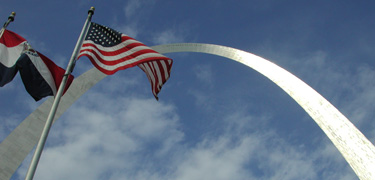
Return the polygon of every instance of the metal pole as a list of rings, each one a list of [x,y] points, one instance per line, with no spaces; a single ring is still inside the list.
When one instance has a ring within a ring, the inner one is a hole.
[[[12,12],[8,18],[7,22],[4,23],[3,28],[6,28],[9,24],[10,22],[14,21],[14,18],[16,14],[15,12]]]
[[[0,38],[1,38],[5,29],[6,29],[10,22],[13,22],[16,14],[15,12],[12,12],[8,18],[8,19],[4,24],[0,32]]]
[[[73,70],[76,59],[82,44],[82,42],[87,33],[88,27],[91,21],[91,18],[94,13],[94,7],[91,7],[89,11],[88,12],[88,16],[82,30],[71,57],[68,64],[67,68],[57,93],[55,97],[54,101],[47,119],[43,130],[35,151],[31,162],[28,171],[26,175],[25,180],[32,180],[35,174],[36,169],[42,152],[49,132],[54,118],[56,113],[57,108],[59,104],[60,100],[65,88],[68,77]]]

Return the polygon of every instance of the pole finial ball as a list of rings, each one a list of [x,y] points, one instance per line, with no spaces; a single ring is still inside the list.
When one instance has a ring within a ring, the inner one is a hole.
[[[14,20],[16,13],[15,12],[11,12],[11,13],[8,18],[8,20],[11,20],[9,22],[15,21]]]
[[[92,6],[88,12],[89,14],[91,14],[89,13],[94,14],[95,8],[93,7]]]

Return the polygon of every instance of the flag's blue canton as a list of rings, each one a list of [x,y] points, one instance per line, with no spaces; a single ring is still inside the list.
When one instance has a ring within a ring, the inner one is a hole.
[[[112,29],[105,26],[100,25],[95,23],[91,23],[90,28],[86,37],[86,40],[91,40],[96,44],[98,44],[105,47],[109,47],[114,46],[120,43],[121,43],[121,33],[118,32]]]

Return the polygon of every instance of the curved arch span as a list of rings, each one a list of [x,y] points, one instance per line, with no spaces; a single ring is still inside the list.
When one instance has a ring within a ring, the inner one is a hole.
[[[317,92],[297,77],[273,63],[263,58],[244,51],[219,45],[192,43],[181,43],[177,44],[158,45],[151,48],[161,53],[186,52],[197,52],[211,54],[225,57],[241,63],[257,71],[268,78],[280,87],[296,101],[312,118],[324,132],[337,148],[355,172],[360,179],[375,179],[375,148],[369,140],[341,113],[336,108]],[[54,98],[49,98],[24,120],[0,145],[0,179],[9,179],[32,149],[36,145]],[[75,79],[73,83],[62,99],[56,115],[55,120],[59,118],[79,97],[98,82],[107,76],[93,68]]]

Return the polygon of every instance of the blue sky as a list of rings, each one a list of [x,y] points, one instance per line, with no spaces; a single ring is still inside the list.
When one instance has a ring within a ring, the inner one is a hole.
[[[253,70],[238,63],[216,56],[193,53],[172,53],[166,55],[174,60],[171,76],[159,95],[159,102],[154,99],[146,75],[138,68],[131,68],[104,79],[79,99],[53,126],[34,179],[143,179],[152,180],[179,179],[233,180],[252,179],[356,179],[356,175],[323,132],[295,101],[269,80]],[[312,87],[341,111],[371,142],[375,143],[375,126],[373,122],[375,115],[375,50],[375,1],[327,1],[221,0],[187,1],[118,0],[110,1],[26,1],[14,0],[3,2],[0,8],[0,15],[4,22],[13,10],[17,13],[15,21],[7,28],[26,38],[34,48],[65,68],[87,15],[87,10],[93,5],[96,9],[92,21],[108,26],[133,37],[150,46],[162,44],[187,42],[216,44],[237,48],[263,57],[279,65],[294,74]],[[0,140],[4,139],[16,126],[43,102],[35,102],[25,91],[19,75],[13,81],[0,89]],[[93,67],[87,58],[83,58],[78,61],[73,73],[76,77]],[[29,155],[14,176],[13,180],[24,178],[31,158]]]

